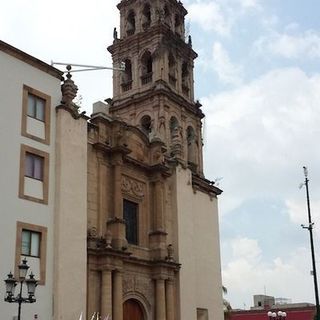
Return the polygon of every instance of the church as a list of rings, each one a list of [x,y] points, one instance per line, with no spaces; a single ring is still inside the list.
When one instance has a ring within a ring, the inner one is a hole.
[[[88,118],[73,101],[77,94],[77,87],[72,78],[70,65],[66,75],[53,67],[5,43],[0,41],[0,65],[11,71],[1,75],[9,89],[2,87],[1,100],[7,106],[5,116],[1,117],[0,138],[6,156],[0,159],[6,171],[0,185],[3,194],[2,211],[4,222],[0,227],[1,234],[7,241],[0,241],[0,248],[7,258],[0,268],[3,278],[11,268],[16,272],[22,258],[26,257],[39,281],[36,303],[26,308],[25,315],[29,318],[64,320],[77,319],[81,313],[88,319],[98,312],[102,320],[109,315],[114,320],[223,320],[223,312],[218,213],[218,197],[222,191],[204,176],[202,125],[204,115],[199,101],[195,101],[193,70],[197,53],[193,50],[191,36],[186,37],[185,24],[186,10],[180,0],[122,0],[117,6],[120,16],[120,28],[113,29],[114,39],[108,50],[113,60],[113,97],[93,104],[93,114]],[[0,306],[4,317],[14,318],[13,306],[1,301]]]
[[[221,191],[211,182],[205,179],[203,172],[202,137],[202,120],[204,116],[199,101],[194,102],[194,89],[193,70],[197,55],[192,46],[191,36],[185,40],[185,18],[187,11],[179,0],[159,1],[124,0],[117,5],[120,12],[120,35],[115,28],[113,43],[108,49],[112,56],[114,66],[113,83],[113,98],[107,100],[108,105],[96,104],[88,128],[88,270],[87,297],[88,315],[98,310],[102,316],[112,314],[114,320],[175,320],[179,319],[192,320],[223,319],[222,308],[217,198]],[[125,71],[118,70],[122,62]]]

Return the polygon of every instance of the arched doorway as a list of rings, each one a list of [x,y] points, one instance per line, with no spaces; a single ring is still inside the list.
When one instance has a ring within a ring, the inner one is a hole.
[[[128,299],[130,300],[125,301],[123,307],[123,320],[145,320],[144,313],[142,307],[140,303],[133,299]]]

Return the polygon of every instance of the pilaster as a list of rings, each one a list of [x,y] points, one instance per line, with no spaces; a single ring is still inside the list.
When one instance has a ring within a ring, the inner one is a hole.
[[[175,307],[174,286],[174,282],[172,279],[168,279],[165,283],[166,293],[166,320],[175,320]]]
[[[123,320],[123,276],[122,271],[116,269],[113,273],[113,296],[112,303],[113,315],[112,319],[115,320]]]
[[[112,315],[112,271],[108,269],[104,269],[101,273],[101,311],[100,313],[103,319],[105,317],[108,315]]]
[[[165,282],[164,278],[160,277],[155,280],[156,284],[156,315],[155,320],[166,320],[166,306],[165,287]]]

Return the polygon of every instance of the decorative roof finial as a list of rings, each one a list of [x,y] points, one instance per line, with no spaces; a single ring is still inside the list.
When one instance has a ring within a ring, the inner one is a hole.
[[[66,75],[67,80],[66,78],[61,86],[62,98],[62,102],[61,100],[62,105],[71,109],[78,112],[79,107],[73,102],[73,100],[77,95],[78,87],[77,87],[72,79],[71,80],[72,76],[70,72],[72,68],[71,69],[71,65],[67,65],[66,70],[67,68],[68,72]]]

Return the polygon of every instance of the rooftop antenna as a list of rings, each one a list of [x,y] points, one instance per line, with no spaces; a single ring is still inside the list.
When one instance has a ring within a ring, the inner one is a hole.
[[[69,63],[61,62],[57,62],[51,61],[51,66],[60,65],[64,66],[68,66],[80,68],[81,69],[73,69],[69,71],[64,71],[64,73],[70,72],[71,73],[87,71],[106,70],[121,71],[125,71],[125,62],[120,62],[119,66],[117,67],[112,67],[100,66],[81,64]]]

